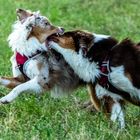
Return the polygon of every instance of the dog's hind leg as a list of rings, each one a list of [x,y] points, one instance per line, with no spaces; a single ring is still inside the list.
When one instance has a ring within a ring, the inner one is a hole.
[[[30,90],[31,91],[36,92],[34,93],[38,93],[42,92],[43,88],[42,90],[42,87],[39,85],[38,80],[36,76],[35,78],[29,81],[24,83],[17,86],[8,94],[0,99],[0,103],[5,104],[6,103],[10,103],[12,101],[22,93],[22,92]]]
[[[121,129],[125,127],[125,123],[124,114],[122,107],[122,104],[118,102],[115,102],[112,106],[111,114],[111,118],[110,118],[114,123],[118,118],[119,124],[120,122],[120,127]]]
[[[96,85],[90,83],[87,85],[89,94],[91,99],[91,101],[93,105],[97,111],[100,111],[101,108],[100,101],[97,97],[96,95],[95,86]]]
[[[21,75],[22,76],[14,77],[0,77],[0,85],[2,85],[8,88],[12,89],[21,84],[24,82],[25,82],[25,80],[23,76]]]

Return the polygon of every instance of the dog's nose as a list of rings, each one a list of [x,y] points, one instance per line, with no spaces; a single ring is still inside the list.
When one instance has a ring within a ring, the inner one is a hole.
[[[65,29],[61,27],[61,31],[64,32],[65,30]]]
[[[59,29],[60,33],[64,33],[65,30],[63,29],[65,28],[59,27]]]

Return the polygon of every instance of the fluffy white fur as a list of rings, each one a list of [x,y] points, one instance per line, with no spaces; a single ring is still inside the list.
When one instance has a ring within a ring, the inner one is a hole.
[[[112,107],[111,118],[111,119],[114,123],[118,118],[118,120],[120,124],[121,129],[125,127],[124,113],[123,112],[121,105],[117,102],[116,101]]]
[[[44,51],[42,50],[47,50],[47,46],[46,48],[45,43],[41,44],[35,37],[32,37],[27,40],[29,34],[31,30],[31,26],[30,28],[29,25],[31,21],[29,20],[28,20],[23,24],[22,25],[20,21],[17,21],[13,26],[13,32],[9,35],[8,39],[9,45],[12,49],[13,52],[21,52],[19,53],[26,56],[30,56],[36,53],[37,50]]]
[[[114,85],[119,89],[121,89],[127,92],[129,92],[129,94],[130,94],[132,98],[139,98],[140,100],[140,90],[134,87],[131,82],[125,75],[124,71],[124,67],[122,66],[118,67],[114,67],[110,68],[112,69],[112,71],[109,75],[110,79],[110,82]]]
[[[37,50],[43,51],[47,51],[47,49],[45,46],[45,44],[41,44],[35,37],[32,37],[27,40],[27,38],[32,28],[30,25],[30,24],[34,25],[35,23],[35,18],[33,15],[31,18],[29,17],[24,24],[19,23],[21,22],[16,22],[14,25],[13,32],[9,35],[8,39],[10,47],[11,47],[14,54],[11,58],[13,73],[13,75],[17,77],[18,76],[22,74],[18,69],[15,57],[16,51],[23,55],[25,55],[28,57],[37,52]],[[22,84],[19,85],[12,90],[9,94],[5,96],[0,99],[0,103],[4,103],[13,101],[16,97],[24,91],[31,90],[35,92],[35,93],[39,93],[43,91],[43,87],[39,84],[42,83],[46,84],[49,79],[47,79],[49,74],[48,66],[45,60],[46,58],[39,56],[37,56],[36,59],[29,59],[28,64],[25,69],[26,69],[25,73],[31,80]],[[9,84],[7,80],[3,80],[1,77],[0,82],[4,85]],[[43,66],[42,69],[38,69],[37,64],[39,62],[41,62]],[[45,77],[46,77],[46,79],[45,81],[41,80]]]
[[[112,98],[115,103],[114,104],[112,107],[111,116],[110,118],[114,123],[117,119],[117,117],[120,124],[120,127],[123,128],[125,127],[125,124],[124,113],[122,109],[121,104],[119,102],[120,99],[122,99],[122,97],[107,90],[98,84],[97,84],[95,88],[97,97],[100,99],[101,99],[105,96],[108,96]]]
[[[24,91],[29,91],[30,90],[36,92],[34,93],[38,93],[42,92],[43,89],[42,88],[38,83],[37,77],[36,77],[31,80],[20,85],[16,87],[8,94],[0,99],[0,102],[3,103],[7,103],[8,101],[8,103],[12,101],[20,94]]]
[[[105,96],[110,96],[112,99],[120,101],[118,100],[122,99],[122,97],[107,90],[98,84],[97,84],[95,88],[96,90],[96,94],[99,99],[101,99]]]
[[[84,58],[83,57],[81,54],[77,54],[75,51],[68,49],[61,48],[57,43],[53,42],[50,43],[50,44],[52,48],[53,48],[59,52],[63,55],[65,59],[74,70],[76,74],[78,74],[80,78],[84,80],[86,82],[92,82],[90,81],[94,82],[95,81],[95,77],[98,77],[99,75],[98,65],[97,64],[93,62],[94,63],[89,63],[88,59]]]

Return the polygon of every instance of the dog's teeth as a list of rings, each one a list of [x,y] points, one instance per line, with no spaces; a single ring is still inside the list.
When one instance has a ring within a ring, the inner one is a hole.
[[[61,32],[60,31],[59,35],[63,35],[65,33]]]

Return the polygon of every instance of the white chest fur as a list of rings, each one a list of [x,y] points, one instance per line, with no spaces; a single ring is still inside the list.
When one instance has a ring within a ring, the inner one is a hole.
[[[61,48],[59,45],[53,42],[51,44],[52,48],[53,48],[59,52],[63,55],[65,59],[74,70],[77,75],[86,82],[94,82],[96,77],[100,76],[99,75],[98,65],[95,63],[94,62],[90,63],[88,59],[84,58],[83,57],[81,54],[78,54],[72,50],[68,49]]]
[[[45,75],[47,78],[49,74],[49,67],[47,62],[46,64],[46,57],[45,57],[41,54],[40,54],[36,55],[36,56],[32,58],[27,60],[24,65],[23,67],[23,71],[25,75],[31,79],[32,79],[36,76],[39,76],[39,74]]]

